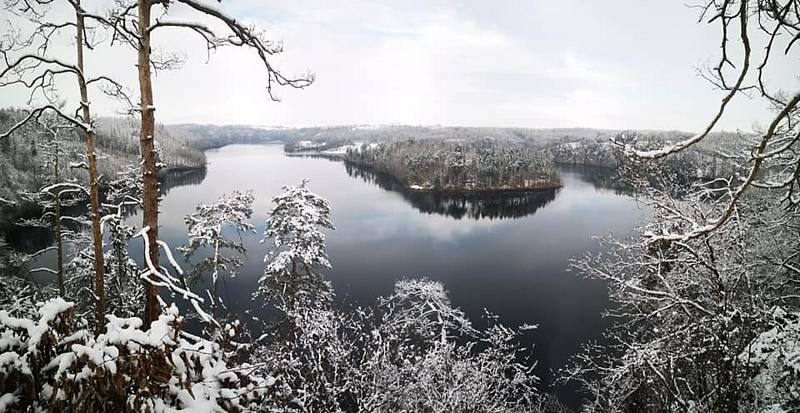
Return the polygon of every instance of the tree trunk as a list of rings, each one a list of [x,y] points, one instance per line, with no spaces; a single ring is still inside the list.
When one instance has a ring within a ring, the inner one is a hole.
[[[55,194],[54,220],[53,224],[56,241],[57,259],[57,281],[60,295],[63,299],[65,296],[64,273],[63,268],[63,248],[61,222],[61,205],[60,192]],[[56,155],[54,161],[54,176],[56,182],[60,182],[59,163],[59,157],[58,150],[56,147]]]
[[[149,258],[157,270],[159,266],[158,223],[158,167],[154,139],[155,122],[151,79],[150,42],[150,31],[149,33],[151,6],[150,0],[138,0],[138,19],[140,42],[138,52],[138,71],[140,91],[141,128],[140,133],[140,149],[143,160],[143,226],[150,228],[147,234],[150,250]],[[146,301],[144,318],[146,326],[157,319],[160,311],[157,299],[158,288],[149,282],[145,282]]]
[[[115,248],[115,253],[117,260],[117,272],[118,270],[117,278],[121,280],[127,278],[127,271],[126,269],[127,265],[127,261],[124,252],[123,248],[126,246],[123,245],[117,245]]]
[[[101,332],[105,324],[105,312],[106,302],[103,245],[99,209],[99,191],[97,177],[97,162],[95,146],[95,132],[91,125],[92,121],[84,68],[84,18],[80,8],[80,1],[77,1],[76,14],[76,34],[77,66],[81,73],[78,79],[80,91],[83,122],[89,125],[89,129],[85,133],[85,139],[87,147],[87,152],[90,188],[90,217],[92,225],[95,275],[95,294],[97,302],[95,307],[96,331]]]

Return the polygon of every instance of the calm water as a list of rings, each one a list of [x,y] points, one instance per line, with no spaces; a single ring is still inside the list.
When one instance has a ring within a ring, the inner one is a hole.
[[[526,196],[481,198],[406,194],[396,190],[388,179],[322,158],[286,157],[280,145],[237,145],[207,152],[209,164],[205,179],[169,190],[161,206],[161,237],[175,247],[185,242],[183,219],[198,203],[211,202],[230,190],[253,190],[256,198],[254,221],[257,233],[247,237],[249,259],[238,277],[225,283],[222,293],[234,311],[255,307],[250,298],[263,267],[264,245],[259,244],[272,198],[286,184],[299,184],[303,178],[310,178],[309,188],[331,200],[335,230],[328,234],[328,247],[333,269],[327,273],[342,303],[371,304],[377,296],[389,294],[395,281],[403,277],[426,277],[444,282],[454,304],[464,310],[475,322],[480,320],[484,308],[496,314],[508,325],[530,323],[540,325],[527,339],[535,344],[534,355],[539,361],[538,372],[547,382],[585,340],[598,339],[604,326],[601,313],[609,304],[604,284],[567,271],[570,259],[598,249],[594,236],[607,234],[624,235],[644,216],[633,197],[604,187],[605,174],[595,169],[562,169],[562,189]],[[558,392],[573,404],[569,388]],[[139,215],[130,220],[140,225]]]

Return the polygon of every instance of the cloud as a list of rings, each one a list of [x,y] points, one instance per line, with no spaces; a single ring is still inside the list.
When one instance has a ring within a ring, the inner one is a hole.
[[[154,37],[157,49],[183,52],[188,58],[182,70],[159,73],[154,80],[157,117],[161,122],[233,123],[294,126],[349,124],[431,124],[481,126],[639,128],[696,130],[704,125],[721,96],[695,75],[693,67],[718,51],[715,28],[696,24],[694,12],[679,4],[644,5],[634,0],[622,0],[613,6],[569,0],[561,2],[494,2],[442,0],[404,2],[401,8],[394,2],[370,1],[329,2],[305,0],[268,4],[257,0],[223,2],[227,12],[265,29],[270,37],[284,42],[286,52],[273,58],[275,65],[290,75],[312,70],[318,81],[306,90],[283,89],[276,92],[284,99],[279,104],[266,99],[264,69],[253,54],[240,48],[225,48],[213,53],[207,64],[204,43],[189,33],[173,30],[161,32]],[[122,47],[90,53],[89,69],[113,73],[136,91],[135,55]],[[732,106],[732,114],[723,118],[722,127],[749,129],[753,120],[762,120],[767,114],[759,102],[742,102]],[[20,90],[0,95],[0,105],[19,104],[23,96]],[[118,106],[99,97],[93,101],[96,112],[109,114]],[[777,73],[792,85],[798,84],[787,71]],[[67,40],[58,51],[69,53],[72,47]],[[176,7],[171,13],[185,13]]]

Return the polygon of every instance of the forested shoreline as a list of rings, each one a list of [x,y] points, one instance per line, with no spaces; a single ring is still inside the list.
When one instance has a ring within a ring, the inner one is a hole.
[[[50,162],[44,154],[47,146],[53,146],[52,137],[42,128],[30,127],[22,133],[14,134],[0,141],[0,148],[4,161],[0,166],[0,197],[14,203],[21,202],[20,193],[36,191],[43,186],[47,174],[51,172],[48,165]],[[101,175],[107,178],[112,177],[120,170],[139,162],[139,133],[134,119],[117,117],[98,119],[97,138],[98,170]],[[159,157],[165,166],[164,170],[199,169],[205,168],[205,156],[203,152],[192,145],[182,136],[170,133],[168,128],[160,126],[159,131],[165,138],[159,149]],[[59,133],[58,140],[61,161],[58,166],[60,176],[65,179],[74,180],[81,179],[84,172],[82,168],[86,160],[84,144],[78,130],[70,128]],[[21,109],[5,108],[0,110],[0,130],[6,130],[25,117],[27,113]],[[106,182],[102,179],[99,185],[104,186]]]
[[[159,153],[166,170],[199,169],[206,167],[203,151],[231,144],[283,144],[287,154],[317,154],[347,161],[390,174],[408,186],[417,184],[420,190],[507,190],[557,187],[557,181],[542,163],[552,163],[617,168],[625,157],[619,142],[634,139],[640,144],[656,146],[687,137],[686,133],[674,131],[629,131],[625,132],[590,129],[545,129],[425,127],[399,126],[373,127],[265,128],[231,125],[225,126],[185,124],[181,125],[159,125],[159,133],[165,136],[166,145],[161,145]],[[510,178],[509,172],[498,171],[499,166],[487,166],[492,170],[478,171],[475,162],[490,163],[491,159],[481,157],[505,156],[501,154],[477,153],[470,167],[475,170],[461,175],[461,183],[436,187],[434,178],[447,180],[446,167],[433,165],[439,161],[418,159],[414,162],[400,147],[409,143],[419,146],[441,146],[441,162],[456,162],[444,159],[458,142],[468,149],[483,145],[511,157],[522,150],[529,159],[531,171],[519,172],[519,177],[541,168],[543,181],[539,183],[499,182]],[[716,134],[711,142],[702,147],[665,160],[661,166],[662,170],[681,176],[684,181],[711,179],[732,175],[736,164],[723,155],[731,150],[728,143],[736,134]],[[125,164],[135,162],[138,155],[138,134],[135,123],[130,118],[112,117],[98,119],[99,168],[102,174],[108,177]],[[9,160],[2,165],[4,182],[0,197],[13,202],[19,190],[32,191],[40,183],[35,169],[26,166],[42,164],[36,157],[37,141],[11,136],[0,147]],[[7,125],[24,115],[19,109],[0,109],[0,123]],[[65,149],[76,163],[80,157],[80,139],[67,139]],[[471,181],[477,182],[494,174],[506,176],[483,188],[480,183],[469,189],[464,185],[469,173]],[[431,176],[415,176],[425,168]],[[66,174],[74,173],[65,163],[62,167]],[[379,141],[381,150],[392,152],[377,154]]]
[[[335,159],[342,159],[387,173],[410,186],[409,179],[429,180],[434,177],[413,177],[415,173],[432,165],[421,166],[422,159],[410,159],[401,146],[412,145],[435,153],[438,147],[454,149],[457,144],[465,147],[490,146],[493,150],[526,152],[531,168],[540,168],[539,164],[546,163],[601,167],[615,169],[625,164],[625,145],[634,144],[643,147],[658,147],[687,138],[692,134],[678,131],[616,131],[584,128],[558,129],[479,128],[391,126],[370,127],[337,127],[294,130],[284,148],[288,154],[314,154]],[[658,167],[664,174],[671,175],[684,182],[696,182],[731,176],[737,169],[735,140],[750,137],[735,133],[711,133],[708,141],[675,156],[660,161]],[[447,174],[439,165],[439,180]],[[440,162],[448,162],[442,154]],[[473,173],[473,179],[479,173],[476,169]],[[376,149],[387,153],[375,154]]]

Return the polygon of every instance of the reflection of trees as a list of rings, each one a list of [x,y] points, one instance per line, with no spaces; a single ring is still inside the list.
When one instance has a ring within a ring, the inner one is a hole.
[[[193,186],[200,185],[205,178],[207,172],[206,168],[194,168],[190,169],[178,169],[168,170],[162,173],[159,178],[161,194],[162,196],[167,195],[170,190],[177,187],[186,186]]]
[[[23,227],[18,226],[14,223],[21,217],[29,217],[39,213],[29,205],[19,205],[21,206],[8,207],[0,209],[0,238],[5,239],[10,247],[18,251],[27,252],[37,251],[52,245],[54,238],[48,229]],[[206,168],[196,169],[167,170],[159,176],[160,180],[162,196],[166,195],[171,189],[182,186],[199,185],[206,178]],[[84,203],[66,210],[73,215],[88,214],[88,209]],[[134,213],[139,209],[135,207],[127,207],[124,212],[125,217]],[[101,198],[105,195],[101,193]]]
[[[640,165],[610,168],[606,167],[565,164],[559,164],[559,172],[569,172],[578,175],[581,180],[590,184],[597,189],[611,191],[616,194],[634,197],[637,193],[641,193],[651,189],[666,191],[673,197],[677,199],[683,199],[694,189],[697,184],[704,183],[709,188],[723,188],[723,181],[713,182],[708,179],[694,178],[688,176],[682,172],[677,172],[673,169],[663,168],[652,170],[652,166]],[[707,195],[714,195],[723,196],[725,192],[711,192]]]
[[[292,158],[300,158],[319,159],[323,159],[332,162],[338,162],[343,160],[343,155],[337,154],[328,153],[310,152],[284,152],[285,156]]]
[[[579,175],[581,180],[590,184],[597,189],[605,190],[609,190],[618,195],[634,196],[636,191],[635,186],[627,179],[623,175],[618,168],[594,166],[569,164],[559,164],[559,172],[570,172]]]
[[[345,161],[346,170],[349,176],[360,178],[367,182],[374,184],[384,189],[398,193],[415,208],[425,213],[445,215],[460,219],[464,217],[476,219],[485,218],[494,219],[519,218],[532,214],[554,200],[559,189],[550,189],[531,191],[479,192],[468,193],[435,191],[410,191],[389,175],[377,172]]]
[[[8,247],[16,251],[27,253],[33,253],[53,244],[55,239],[53,235],[47,228],[33,227],[24,227],[12,224],[0,230],[0,234],[4,239],[0,241],[7,241]],[[8,250],[0,250],[0,255],[8,253]]]

